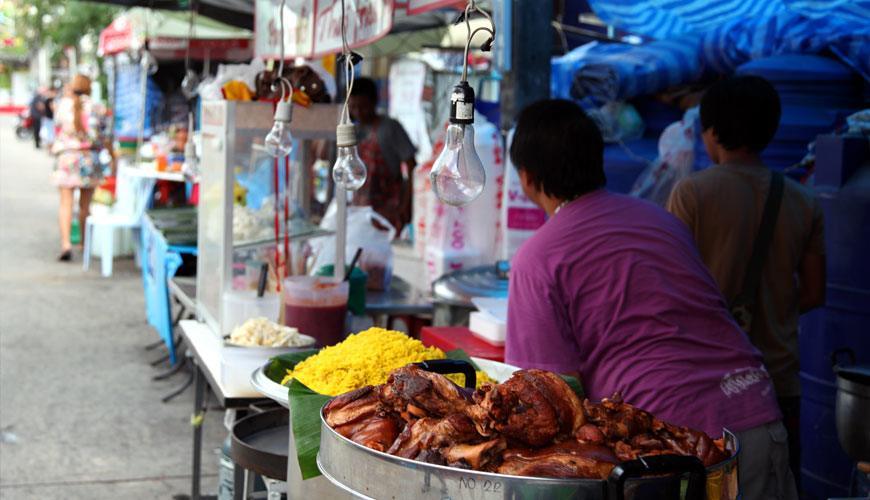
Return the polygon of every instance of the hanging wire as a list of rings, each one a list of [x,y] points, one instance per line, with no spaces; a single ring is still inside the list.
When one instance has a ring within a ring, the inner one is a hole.
[[[195,17],[196,13],[195,4],[195,0],[190,0],[189,6],[190,6],[189,18],[188,27],[188,37],[186,46],[185,59],[185,71],[187,72],[190,68],[190,63],[192,39],[194,38],[195,28]]]
[[[280,18],[279,22],[280,38],[280,52],[279,65],[277,74],[278,80],[283,79],[283,75],[285,54],[285,38],[284,15],[285,6],[286,0],[281,0],[279,14]],[[273,91],[277,90],[276,85],[280,84],[280,82],[276,80],[271,87]],[[283,99],[283,86],[282,88],[282,101]],[[291,95],[292,93],[292,86],[291,88]]]
[[[355,76],[353,60],[352,54],[347,40],[346,27],[345,4],[345,0],[341,0],[341,25],[342,47],[342,52],[345,68],[345,100],[342,112],[340,118],[340,124],[347,124],[351,123],[349,112],[349,100],[353,87]]]
[[[479,32],[483,31],[490,35],[490,39],[487,40],[481,48],[488,51],[495,39],[495,24],[489,14],[476,6],[475,0],[470,0],[465,8],[463,17],[466,25],[467,33],[467,38],[464,50],[462,81],[467,83],[468,61],[468,54],[473,37]],[[491,28],[483,26],[479,27],[472,31],[470,21],[470,14],[476,12],[481,14],[489,21]]]

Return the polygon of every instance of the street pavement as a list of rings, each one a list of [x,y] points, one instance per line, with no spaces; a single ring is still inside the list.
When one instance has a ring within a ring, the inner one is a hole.
[[[80,250],[70,264],[56,261],[60,248],[56,217],[59,196],[48,180],[53,161],[44,151],[35,150],[31,141],[20,141],[13,135],[14,117],[0,114],[0,499],[62,498],[67,499],[169,499],[190,492],[192,433],[191,425],[192,388],[165,405],[159,398],[182,382],[183,374],[157,383],[150,378],[166,367],[151,368],[149,361],[158,358],[159,351],[147,352],[143,347],[157,339],[156,333],[145,321],[141,278],[131,258],[116,260],[112,278],[101,278],[98,258],[89,272],[82,272]],[[203,455],[203,492],[217,493],[218,450],[226,436],[222,411],[212,410],[205,415]]]

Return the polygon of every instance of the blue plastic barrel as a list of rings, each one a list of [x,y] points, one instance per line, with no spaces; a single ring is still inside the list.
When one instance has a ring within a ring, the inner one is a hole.
[[[816,190],[825,215],[825,222],[828,280],[826,306],[801,318],[800,345],[802,397],[801,414],[801,438],[802,444],[801,487],[807,497],[817,499],[846,496],[854,464],[842,450],[837,437],[834,408],[836,391],[835,375],[832,370],[830,354],[836,349],[847,347],[855,352],[859,363],[870,363],[870,166],[864,166],[853,175],[842,188],[834,186],[817,186]]]

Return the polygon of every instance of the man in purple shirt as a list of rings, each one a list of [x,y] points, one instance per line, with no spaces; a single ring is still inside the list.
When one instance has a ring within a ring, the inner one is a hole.
[[[521,247],[512,262],[509,297],[506,363],[579,375],[589,398],[595,401],[619,391],[627,403],[638,406],[667,421],[704,431],[713,437],[721,436],[724,427],[736,433],[741,443],[739,478],[745,498],[796,498],[795,483],[788,468],[786,438],[773,387],[760,355],[729,315],[725,302],[684,225],[664,210],[645,201],[606,192],[602,161],[603,142],[597,127],[576,104],[561,100],[547,100],[531,105],[520,114],[510,152],[527,196],[546,211],[551,218]]]

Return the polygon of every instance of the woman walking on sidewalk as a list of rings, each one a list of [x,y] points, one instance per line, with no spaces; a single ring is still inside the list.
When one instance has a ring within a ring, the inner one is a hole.
[[[97,153],[100,144],[99,129],[92,120],[96,115],[93,104],[90,99],[91,81],[86,75],[77,74],[68,85],[64,97],[59,100],[55,112],[55,121],[59,129],[51,151],[57,156],[52,181],[59,188],[60,202],[58,218],[61,238],[61,253],[58,260],[67,261],[72,259],[71,231],[74,191],[79,190],[79,214],[80,229],[84,231],[94,190],[100,183],[103,175]]]

